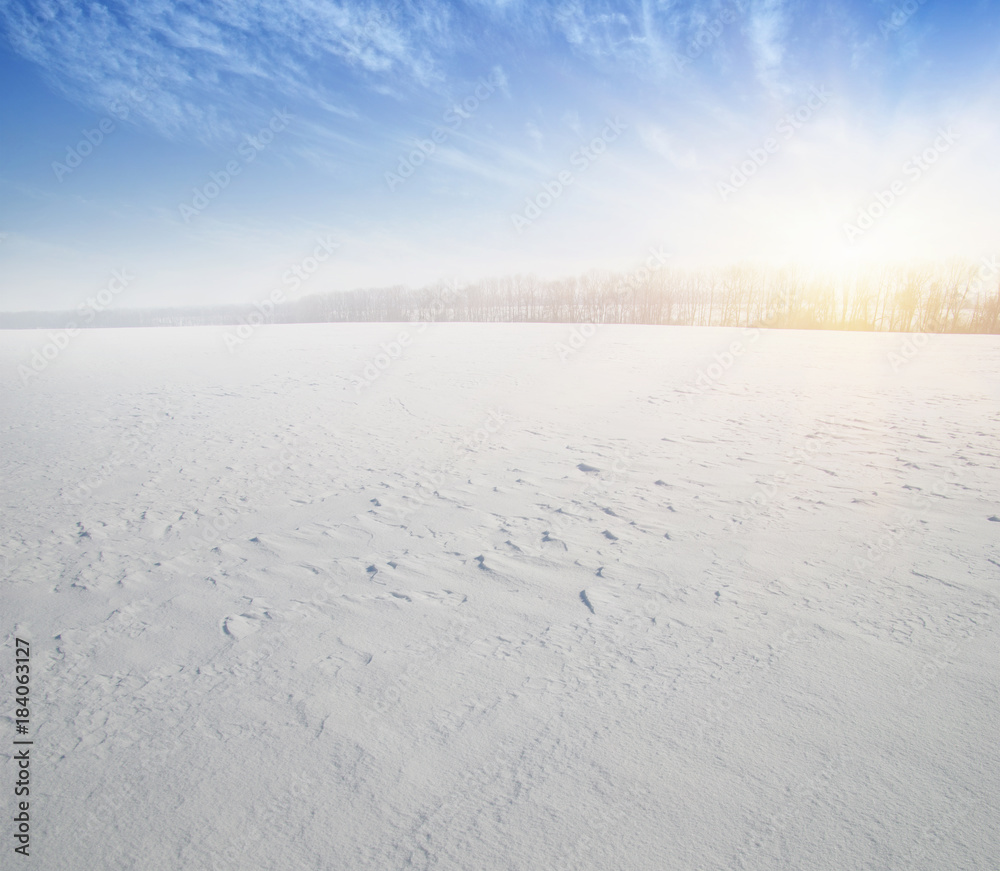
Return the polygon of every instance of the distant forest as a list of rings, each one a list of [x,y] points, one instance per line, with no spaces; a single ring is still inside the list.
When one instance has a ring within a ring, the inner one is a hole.
[[[272,323],[444,321],[739,326],[803,329],[976,333],[1000,333],[1000,266],[986,259],[978,264],[875,269],[836,279],[799,270],[734,266],[708,272],[663,267],[626,273],[596,272],[557,281],[518,275],[462,285],[440,283],[417,290],[395,287],[329,292],[289,299],[278,289],[260,304],[170,309],[129,309],[110,306],[98,311],[83,305],[76,313],[28,312],[0,314],[0,328],[102,327],[222,325]]]

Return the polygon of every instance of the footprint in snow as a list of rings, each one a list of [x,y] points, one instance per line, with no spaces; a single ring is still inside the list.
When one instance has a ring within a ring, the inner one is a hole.
[[[222,624],[223,632],[238,641],[243,639],[256,632],[260,628],[258,620],[252,615],[231,615],[223,619]]]
[[[563,550],[568,550],[566,543],[559,539],[554,538],[550,537],[549,533],[546,531],[543,533],[542,542],[560,545],[565,549]]]
[[[597,468],[585,463],[579,463],[576,467],[580,470],[587,473],[595,473],[601,471]]]
[[[417,603],[428,605],[440,605],[450,607],[457,607],[468,601],[468,597],[463,594],[448,590],[436,590],[420,592],[411,590],[407,593],[393,592],[389,594],[392,598],[412,604]]]

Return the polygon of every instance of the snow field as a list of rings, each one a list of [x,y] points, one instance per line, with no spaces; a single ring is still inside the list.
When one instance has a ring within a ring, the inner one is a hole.
[[[24,386],[15,371],[45,333],[1,333],[3,641],[27,635],[33,644],[33,865],[37,868],[705,869],[992,868],[1000,854],[997,672],[1000,559],[1000,340],[985,336],[935,336],[899,367],[900,335],[763,331],[751,341],[743,329],[601,326],[569,355],[570,325],[431,324],[360,393],[356,379],[401,324],[263,326],[231,354],[216,328],[83,331],[39,378]],[[699,378],[737,340],[746,350],[712,378]]]

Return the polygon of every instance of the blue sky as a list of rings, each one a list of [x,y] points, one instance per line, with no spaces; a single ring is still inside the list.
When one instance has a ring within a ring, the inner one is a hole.
[[[784,2],[495,2],[374,4],[309,2],[95,3],[5,0],[0,3],[0,276],[0,310],[73,308],[106,285],[116,268],[134,276],[114,304],[124,307],[261,300],[324,239],[338,247],[296,293],[530,272],[555,277],[597,268],[627,269],[645,261],[651,247],[671,253],[677,265],[710,265],[746,261],[834,266],[867,261],[1000,255],[997,201],[1000,190],[1000,8],[996,2]]]

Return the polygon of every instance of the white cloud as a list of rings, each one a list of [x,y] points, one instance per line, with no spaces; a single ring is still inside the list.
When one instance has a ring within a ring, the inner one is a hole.
[[[320,103],[341,113],[351,114],[356,110],[324,80],[338,67],[374,88],[388,86],[400,90],[431,87],[443,77],[432,50],[447,45],[450,14],[446,6],[435,2],[422,4],[419,11],[391,18],[382,6],[332,5],[310,2],[292,6],[275,0],[211,0],[197,6],[197,15],[168,3],[90,5],[83,8],[70,0],[52,0],[37,9],[25,0],[4,4],[0,19],[15,50],[44,68],[54,86],[72,100],[101,111],[140,87],[147,98],[131,106],[133,119],[140,119],[169,137],[190,136],[205,140],[229,139],[247,118],[268,113],[279,98]]]
[[[778,77],[785,55],[785,41],[789,26],[784,7],[784,0],[754,0],[751,6],[746,28],[749,45],[758,77],[763,84],[776,90],[780,90]]]
[[[676,136],[657,124],[644,123],[637,126],[641,142],[651,152],[665,159],[678,169],[687,170],[697,168],[699,164],[697,155],[692,147],[679,147]]]
[[[583,136],[583,129],[580,117],[579,112],[575,110],[567,110],[562,117],[562,121],[575,133],[579,136]]]

